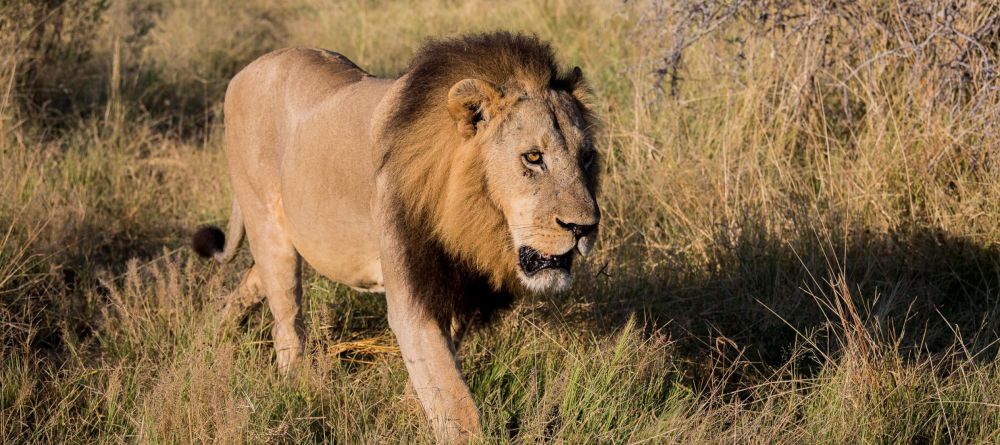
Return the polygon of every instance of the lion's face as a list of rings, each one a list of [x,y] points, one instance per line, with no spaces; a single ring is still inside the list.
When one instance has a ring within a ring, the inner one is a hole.
[[[510,254],[517,256],[518,277],[526,287],[534,291],[556,291],[566,289],[571,281],[571,268],[576,254],[587,255],[596,241],[600,212],[595,199],[597,153],[579,105],[568,92],[552,90],[530,94],[521,92],[501,94],[490,85],[478,84],[477,89],[488,89],[486,94],[496,106],[474,109],[471,133],[480,133],[479,147],[483,155],[487,192],[504,214],[513,244]]]

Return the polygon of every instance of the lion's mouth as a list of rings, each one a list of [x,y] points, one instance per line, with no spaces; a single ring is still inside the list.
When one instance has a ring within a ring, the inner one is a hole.
[[[569,270],[572,265],[573,257],[573,250],[561,255],[546,255],[541,253],[536,250],[526,246],[519,247],[519,262],[522,272],[529,277],[544,269],[564,269]]]

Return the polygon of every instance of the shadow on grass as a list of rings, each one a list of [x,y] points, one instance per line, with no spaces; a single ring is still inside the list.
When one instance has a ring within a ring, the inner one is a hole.
[[[823,352],[835,351],[838,343],[829,337],[838,320],[831,309],[839,295],[832,284],[842,278],[841,294],[846,288],[863,324],[891,341],[898,335],[903,350],[937,353],[949,350],[959,336],[967,349],[989,360],[997,352],[995,342],[1000,325],[1000,248],[935,230],[906,229],[884,234],[859,231],[838,235],[803,227],[793,236],[777,237],[749,218],[734,228],[718,229],[714,246],[698,256],[679,251],[644,251],[639,241],[606,253],[609,263],[584,262],[578,270],[575,290],[564,296],[544,297],[541,314],[557,322],[586,327],[597,335],[609,335],[621,329],[632,316],[647,327],[668,333],[677,343],[674,352],[699,369],[716,369],[717,361],[741,359],[773,366],[785,364],[805,335],[814,336]],[[98,270],[120,274],[131,257],[144,263],[162,255],[165,249],[185,249],[190,227],[166,223],[109,229],[100,224],[85,225],[74,236],[80,246],[67,246],[56,277],[27,292],[5,296],[3,303],[13,313],[30,313],[34,328],[32,349],[54,355],[64,352],[62,336],[70,333],[82,339],[90,335],[94,305],[83,295],[95,289]],[[307,271],[304,278],[310,285],[305,304],[321,328],[312,337],[331,343],[385,331],[384,296],[349,292]],[[232,268],[226,270],[236,282],[242,272]]]
[[[666,331],[678,344],[677,352],[693,363],[715,368],[706,362],[737,358],[773,366],[785,364],[807,335],[822,353],[836,352],[838,342],[833,338],[840,323],[836,309],[846,290],[860,322],[875,338],[897,342],[904,353],[942,353],[955,346],[957,337],[966,349],[986,361],[995,356],[1000,314],[1000,248],[934,230],[908,229],[880,235],[866,231],[839,236],[821,235],[811,228],[790,239],[779,239],[755,228],[760,226],[751,224],[728,232],[737,236],[720,236],[712,251],[701,261],[676,252],[642,253],[636,245],[619,248],[609,258],[643,258],[639,261],[588,265],[575,291],[554,306],[575,305],[587,308],[581,315],[594,330],[611,332],[620,328],[633,316],[651,328]]]

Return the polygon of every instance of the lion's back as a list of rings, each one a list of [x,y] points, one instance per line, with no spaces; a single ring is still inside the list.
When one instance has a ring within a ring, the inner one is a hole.
[[[273,112],[300,112],[321,103],[324,99],[347,86],[355,83],[370,75],[343,55],[328,50],[300,48],[286,48],[270,52],[252,62],[233,77],[227,89],[225,103],[226,116],[242,114],[245,110],[260,115],[261,107],[276,108]]]

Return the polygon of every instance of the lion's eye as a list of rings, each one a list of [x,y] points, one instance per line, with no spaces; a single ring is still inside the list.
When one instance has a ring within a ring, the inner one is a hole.
[[[531,151],[523,155],[523,159],[529,164],[536,165],[540,165],[542,162],[542,154],[537,151]]]

